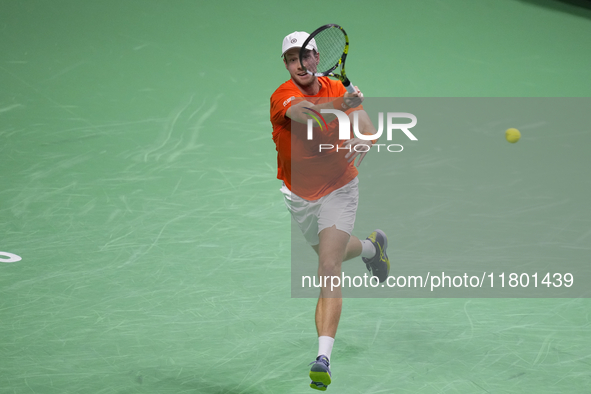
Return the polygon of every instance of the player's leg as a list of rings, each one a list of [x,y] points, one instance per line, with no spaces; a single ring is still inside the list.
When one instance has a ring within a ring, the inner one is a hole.
[[[351,235],[346,248],[345,255],[343,259],[343,261],[347,261],[356,257],[360,256],[362,252],[362,242],[355,236]]]
[[[376,252],[376,249],[372,242],[368,239],[362,240],[353,235],[351,235],[347,244],[345,253],[343,261],[347,261],[357,257],[371,258],[375,256]],[[318,255],[319,251],[319,245],[313,245],[312,247]]]
[[[320,278],[329,277],[341,277],[341,267],[348,243],[349,239],[349,234],[333,226],[323,229],[319,234],[320,241],[319,248],[319,261],[318,274]],[[335,337],[336,332],[340,316],[340,312],[342,303],[340,286],[332,289],[332,281],[329,279],[326,284],[328,286],[322,286],[316,313],[316,325],[319,336],[326,336]]]
[[[342,306],[341,287],[333,287],[332,277],[338,277],[340,281],[342,260],[345,255],[349,239],[348,233],[338,229],[334,225],[320,231],[319,236],[320,243],[317,248],[319,265],[318,274],[323,284],[316,308],[315,319],[319,342],[319,353],[317,358],[313,363],[310,371],[311,387],[320,390],[325,390],[331,382],[331,374],[329,366],[329,361],[341,314]],[[328,278],[327,282],[323,278]]]

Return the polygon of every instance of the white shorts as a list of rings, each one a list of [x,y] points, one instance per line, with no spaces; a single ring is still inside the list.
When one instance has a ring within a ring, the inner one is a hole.
[[[280,190],[284,196],[285,203],[293,218],[298,224],[307,242],[311,245],[319,245],[319,238],[318,234],[324,229],[334,226],[338,229],[351,235],[353,231],[359,197],[358,182],[358,178],[356,177],[346,185],[317,200],[312,201],[306,200],[294,194],[284,184]]]

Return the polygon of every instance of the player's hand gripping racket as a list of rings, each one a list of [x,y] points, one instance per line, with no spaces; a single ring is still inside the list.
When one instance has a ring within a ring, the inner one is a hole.
[[[349,42],[347,34],[341,26],[334,24],[327,24],[312,32],[301,47],[299,56],[301,65],[310,74],[317,77],[324,76],[329,76],[334,77],[340,80],[349,93],[355,93],[356,90],[347,77],[345,71],[345,61],[349,47]],[[318,50],[318,57],[315,57],[312,52],[305,49],[310,42],[315,43]],[[340,64],[340,75],[334,72]]]

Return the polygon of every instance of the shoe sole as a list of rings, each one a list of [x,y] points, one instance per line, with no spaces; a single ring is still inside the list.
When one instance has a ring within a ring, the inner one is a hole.
[[[385,241],[384,246],[384,255],[387,261],[388,260],[389,262],[389,259],[386,251],[388,246],[388,240],[386,235],[383,231],[378,229],[377,231],[380,233]],[[389,272],[390,264],[388,264],[388,274],[389,276]]]
[[[309,374],[310,379],[314,382],[320,383],[324,385],[325,387],[321,388],[314,387],[312,387],[317,389],[322,391],[326,390],[326,385],[327,386],[331,384],[331,377],[329,373],[325,371],[313,371],[311,370]]]
[[[387,266],[387,275],[389,275],[391,265],[386,251],[388,246],[388,240],[386,235],[383,231],[378,229],[377,231],[380,233],[385,241],[384,246],[384,255],[387,261],[388,261]]]
[[[385,258],[389,261],[386,250],[387,250],[388,244],[388,240],[386,235],[382,230],[378,229],[375,230],[376,233],[381,235],[383,240],[384,240],[383,249],[384,254]],[[387,275],[389,275],[389,272],[390,264],[387,264]],[[381,284],[384,281],[380,281]],[[377,240],[377,236],[376,234],[376,238]]]
[[[326,391],[327,390],[327,386],[319,382],[311,382],[310,385],[310,387],[316,390],[322,391]]]
[[[382,230],[378,229],[377,228],[376,233],[382,234],[381,235],[384,240],[385,240],[384,247],[384,252],[387,249],[388,243],[387,237],[385,233]]]

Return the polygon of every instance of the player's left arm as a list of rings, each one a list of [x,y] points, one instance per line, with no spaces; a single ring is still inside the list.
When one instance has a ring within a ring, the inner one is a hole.
[[[358,168],[366,154],[369,150],[378,140],[364,140],[354,136],[350,139],[345,141],[340,145],[343,147],[351,146],[350,151],[345,156],[348,162],[352,162],[359,156],[356,165]],[[365,110],[361,109],[356,111],[351,112],[348,116],[352,126],[354,123],[354,113],[357,113],[359,130],[363,135],[375,135],[377,131],[374,126]],[[359,146],[356,151],[355,146]]]

